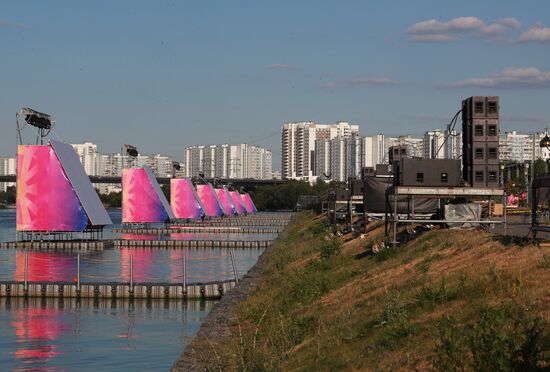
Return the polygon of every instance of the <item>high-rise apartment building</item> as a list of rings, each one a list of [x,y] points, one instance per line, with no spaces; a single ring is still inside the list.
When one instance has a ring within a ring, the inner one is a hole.
[[[86,142],[79,144],[71,144],[77,154],[85,170],[86,174],[94,176],[99,175],[99,171],[100,165],[99,161],[100,157],[97,151],[97,144],[90,142]]]
[[[359,135],[359,126],[350,124],[347,122],[340,122],[333,124],[317,124],[313,122],[293,122],[283,124],[281,131],[281,171],[283,179],[299,179],[307,181],[312,181],[318,176],[317,169],[322,169],[322,166],[317,167],[315,163],[316,157],[315,151],[316,141],[331,140],[337,138],[350,138],[354,135]]]
[[[185,165],[186,175],[192,177],[203,173],[205,178],[218,178],[241,179],[245,178],[264,179],[271,179],[272,175],[272,155],[271,151],[257,146],[246,144],[228,145],[230,144],[219,144],[217,145],[208,145],[190,146],[185,148]]]
[[[445,151],[444,147],[445,137],[445,133],[437,128],[436,130],[430,131],[425,132],[424,136],[423,147],[423,157],[427,159],[445,159]]]
[[[537,159],[541,158],[547,160],[550,156],[550,152],[546,148],[541,149],[539,143],[545,135],[545,133],[528,134],[518,133],[515,131],[511,131],[499,135],[499,156],[501,161],[508,162],[514,162],[523,163],[528,161],[532,161],[534,152],[534,158]]]
[[[15,175],[16,173],[16,158],[14,157],[0,157],[0,175],[4,176],[5,175]],[[15,183],[2,182],[1,184],[0,182],[0,191],[5,192],[8,186],[15,186]]]

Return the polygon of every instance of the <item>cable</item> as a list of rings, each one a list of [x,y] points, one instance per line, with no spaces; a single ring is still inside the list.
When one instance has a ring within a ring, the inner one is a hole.
[[[454,130],[458,117],[458,115],[462,112],[462,108],[454,115],[451,121],[448,125],[447,127],[448,129],[448,133],[440,147],[438,149],[434,156],[435,159],[439,153],[439,152],[443,147],[447,141],[450,136],[452,136],[451,134]],[[457,135],[453,135],[453,137],[458,136],[458,133]]]

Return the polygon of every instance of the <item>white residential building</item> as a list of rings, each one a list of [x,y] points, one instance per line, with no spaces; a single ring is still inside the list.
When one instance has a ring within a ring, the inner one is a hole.
[[[550,152],[547,148],[540,149],[540,142],[546,134],[544,133],[528,134],[517,133],[516,130],[499,135],[499,157],[501,161],[522,163],[528,161],[532,161],[534,152],[534,158],[537,159],[541,158],[545,160],[550,159]]]
[[[192,177],[203,173],[205,178],[218,178],[241,179],[245,178],[264,179],[271,179],[272,175],[272,155],[271,151],[257,146],[246,144],[228,145],[230,144],[220,144],[216,145],[208,145],[190,146],[185,148],[185,158],[184,163],[187,176]]]
[[[99,171],[100,165],[99,161],[100,157],[97,151],[97,144],[90,142],[85,142],[80,144],[72,144],[72,146],[76,152],[85,170],[86,174],[93,176],[99,175]]]
[[[338,137],[343,138],[350,138],[354,135],[359,135],[359,126],[350,124],[347,122],[338,122],[334,124],[319,124],[312,122],[291,122],[283,124],[281,131],[281,173],[283,179],[298,179],[312,182],[318,176],[315,163],[315,145],[316,141],[331,140]]]
[[[445,142],[445,133],[438,129],[426,132],[424,135],[423,152],[423,157],[427,159],[444,159],[445,157],[444,140]]]
[[[0,175],[4,176],[7,175],[16,175],[16,166],[17,162],[15,157],[0,157]],[[15,186],[15,183],[11,182],[4,182],[0,184],[0,191],[4,192],[8,189],[6,187]]]

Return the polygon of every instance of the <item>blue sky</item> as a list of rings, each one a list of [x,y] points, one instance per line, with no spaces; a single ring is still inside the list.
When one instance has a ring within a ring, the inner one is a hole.
[[[14,114],[24,105],[52,114],[57,121],[56,133],[67,142],[95,141],[101,152],[115,152],[125,143],[135,144],[141,152],[170,154],[181,160],[185,145],[209,143],[250,142],[273,149],[275,169],[279,167],[280,129],[282,122],[308,120],[326,123],[342,120],[360,124],[362,135],[379,133],[419,135],[430,129],[443,128],[460,106],[461,99],[471,95],[500,95],[503,130],[538,131],[550,123],[550,3],[546,1],[344,1],[130,1],[5,1],[0,11],[0,90],[0,119],[3,128],[0,140],[0,155],[15,153]]]

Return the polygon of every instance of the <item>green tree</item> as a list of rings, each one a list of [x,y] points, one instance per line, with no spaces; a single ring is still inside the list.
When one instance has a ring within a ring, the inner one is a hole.
[[[308,182],[294,180],[290,180],[282,184],[261,186],[250,194],[259,210],[274,210],[293,209],[295,208],[300,195],[321,195],[329,189],[330,185],[318,180],[316,184],[312,186]]]
[[[534,163],[534,176],[537,177],[541,176],[547,173],[548,171],[548,166],[546,162],[542,159],[537,159]]]

